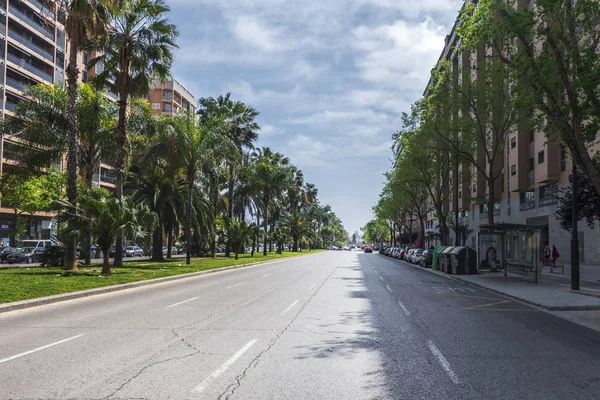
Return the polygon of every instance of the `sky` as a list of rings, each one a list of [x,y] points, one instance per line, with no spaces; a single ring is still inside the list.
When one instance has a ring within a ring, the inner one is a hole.
[[[166,0],[171,8],[170,20],[178,26],[180,34],[172,72],[175,77],[197,97],[214,97],[231,92],[232,98],[252,106],[261,113],[257,121],[261,127],[258,146],[267,146],[288,156],[293,164],[303,170],[305,181],[317,185],[321,203],[331,205],[350,234],[372,219],[372,206],[376,203],[384,182],[384,174],[391,166],[391,134],[401,128],[401,116],[421,96],[463,0]]]

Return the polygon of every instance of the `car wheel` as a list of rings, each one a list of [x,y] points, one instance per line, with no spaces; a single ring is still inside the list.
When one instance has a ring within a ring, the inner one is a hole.
[[[30,255],[27,259],[27,264],[31,264],[33,261],[32,257]]]

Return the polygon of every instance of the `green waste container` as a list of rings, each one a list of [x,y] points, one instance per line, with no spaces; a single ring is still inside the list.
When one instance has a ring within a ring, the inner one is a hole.
[[[447,246],[437,246],[434,250],[433,254],[432,263],[432,269],[435,270],[440,270],[440,253],[447,248],[445,247]]]

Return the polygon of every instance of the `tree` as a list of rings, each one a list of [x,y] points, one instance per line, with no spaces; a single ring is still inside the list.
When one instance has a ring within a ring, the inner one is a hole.
[[[5,171],[2,177],[1,195],[3,206],[14,208],[14,225],[15,227],[11,233],[10,242],[11,246],[16,246],[15,235],[20,216],[26,213],[30,217],[39,212],[44,211],[50,211],[54,210],[55,201],[61,198],[64,194],[65,176],[55,168],[51,168],[48,172],[39,175],[35,175],[20,173],[11,173],[11,171]]]
[[[102,62],[106,68],[93,79],[98,85],[104,85],[114,75],[116,88],[119,96],[118,122],[116,132],[115,162],[116,178],[115,196],[119,200],[123,195],[126,154],[126,131],[127,107],[130,96],[147,96],[153,77],[165,80],[170,71],[173,59],[172,51],[177,47],[175,40],[178,35],[176,27],[168,22],[166,15],[170,10],[163,0],[118,0],[118,13],[113,13],[108,30],[108,40],[93,40],[88,48],[101,53],[90,61],[90,67]],[[116,242],[115,255],[115,266],[122,266],[122,235],[120,234]]]
[[[381,243],[389,241],[390,239],[389,227],[386,222],[378,219],[375,219],[368,222],[363,228],[363,241],[366,243]]]
[[[229,139],[220,132],[228,126],[218,117],[213,117],[203,120],[192,114],[182,114],[173,118],[171,122],[173,128],[163,143],[171,148],[169,152],[184,168],[187,185],[187,198],[185,231],[187,236],[191,238],[192,220],[192,204],[194,187],[196,183],[197,175],[202,168],[209,170],[216,167],[218,160],[233,153],[237,150]],[[191,263],[191,241],[187,240],[186,265]]]
[[[230,99],[230,92],[224,96],[220,96],[216,99],[212,98],[201,98],[199,101],[200,107],[198,113],[203,121],[212,116],[221,118],[229,124],[229,129],[225,130],[225,134],[235,145],[239,151],[235,157],[226,160],[229,175],[228,188],[228,211],[227,216],[233,219],[234,191],[236,179],[236,166],[240,164],[244,148],[249,149],[254,149],[254,144],[258,137],[257,131],[261,128],[255,121],[259,114],[255,109],[238,101],[234,101]],[[226,255],[228,258],[230,249],[226,246]]]
[[[306,238],[312,238],[314,231],[310,221],[306,220],[302,212],[295,210],[284,216],[281,226],[289,233],[293,241],[292,251],[297,253],[299,242]]]
[[[238,259],[238,255],[240,251],[245,245],[251,241],[255,231],[255,224],[253,223],[248,224],[244,221],[239,221],[235,218],[231,219],[228,217],[224,217],[224,227],[221,234],[234,252],[236,261]]]
[[[579,172],[577,175],[577,215],[578,221],[585,219],[587,224],[590,229],[594,229],[596,222],[600,220],[600,209],[598,206],[600,203],[600,196],[589,178]],[[558,199],[558,204],[555,215],[562,228],[568,231],[572,231],[572,185],[560,189]],[[569,182],[572,183],[573,179],[573,175],[569,175]]]
[[[492,56],[507,66],[516,75],[518,95],[530,103],[531,117],[543,126],[548,140],[560,140],[569,150],[575,162],[589,178],[596,190],[600,193],[600,165],[593,158],[591,150],[600,127],[600,94],[598,90],[598,72],[600,68],[600,54],[597,47],[600,42],[600,31],[597,24],[600,19],[600,9],[596,0],[536,0],[534,7],[513,7],[512,3],[499,0],[480,0],[477,5],[468,4],[461,14],[461,27],[458,32],[462,38],[462,47],[469,50],[475,48],[483,43],[488,44],[494,51]]]
[[[64,200],[58,202],[64,209],[62,216],[67,222],[64,232],[75,238],[83,232],[90,232],[97,242],[103,253],[103,262],[102,275],[111,275],[109,256],[109,249],[119,233],[123,231],[130,237],[137,239],[142,239],[147,235],[146,227],[154,225],[157,216],[145,205],[137,204],[129,197],[118,199],[111,197],[109,192],[100,188],[90,188],[79,197],[79,212],[72,213],[73,205]]]

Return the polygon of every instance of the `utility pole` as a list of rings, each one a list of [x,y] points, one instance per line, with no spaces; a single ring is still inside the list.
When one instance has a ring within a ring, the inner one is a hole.
[[[577,199],[578,192],[577,183],[577,165],[573,159],[572,184],[572,217],[571,226],[572,230],[571,243],[571,290],[580,290],[579,260],[578,231],[578,222]]]

